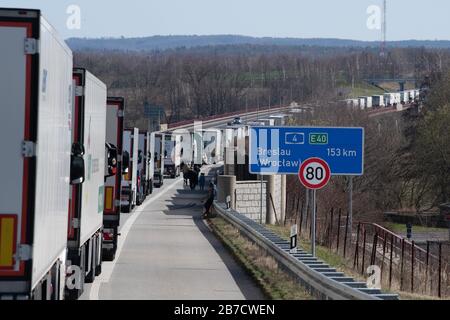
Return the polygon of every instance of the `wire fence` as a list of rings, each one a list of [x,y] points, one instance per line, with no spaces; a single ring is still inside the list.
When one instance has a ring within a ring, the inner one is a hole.
[[[318,244],[343,257],[348,267],[352,268],[362,275],[367,276],[367,267],[372,266],[379,266],[382,288],[394,291],[409,292],[415,294],[446,298],[450,297],[450,242],[444,242],[428,241],[420,244],[410,241],[375,223],[357,221],[350,225],[350,218],[348,213],[343,213],[341,209],[337,210],[331,209],[330,212],[318,214],[316,229],[316,240]],[[298,201],[288,208],[292,212],[299,212],[291,222],[297,224],[300,237],[311,240],[311,223],[310,210],[304,210],[304,205]]]

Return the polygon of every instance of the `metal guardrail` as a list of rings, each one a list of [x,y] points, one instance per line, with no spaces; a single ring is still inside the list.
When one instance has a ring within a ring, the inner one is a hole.
[[[200,119],[196,119],[197,121],[201,121],[205,124],[215,123],[216,122],[220,122],[232,119],[237,116],[245,117],[259,114],[264,115],[271,114],[269,113],[283,111],[290,108],[292,106],[288,105],[289,106],[276,107],[260,109],[259,110],[255,108],[247,110],[244,114],[243,111],[239,111],[222,114],[206,117]],[[193,126],[194,121],[193,119],[187,120],[175,123],[168,124],[168,132],[176,129],[180,129]]]
[[[377,289],[368,288],[365,282],[358,282],[338,271],[324,262],[314,257],[310,254],[302,250],[297,250],[297,253],[290,253],[290,243],[256,222],[233,210],[226,208],[225,204],[219,203],[215,201],[214,206],[217,213],[227,221],[237,228],[247,237],[256,244],[264,249],[279,263],[285,268],[297,277],[301,285],[307,289],[311,294],[322,299],[339,300],[398,300],[398,294],[386,294]]]

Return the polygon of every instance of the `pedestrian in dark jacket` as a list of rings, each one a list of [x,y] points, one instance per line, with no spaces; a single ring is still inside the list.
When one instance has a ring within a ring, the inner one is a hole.
[[[211,212],[211,208],[216,196],[216,189],[215,185],[211,182],[209,185],[208,192],[208,196],[207,200],[204,205],[205,209],[204,214],[203,212],[202,218],[207,218],[208,214],[212,213]]]
[[[199,180],[199,186],[201,191],[204,191],[205,187],[206,180],[205,173],[201,173]]]

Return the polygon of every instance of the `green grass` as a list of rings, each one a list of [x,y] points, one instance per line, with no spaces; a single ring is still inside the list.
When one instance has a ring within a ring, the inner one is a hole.
[[[244,237],[239,234],[239,231],[221,217],[216,217],[208,221],[211,228],[216,235],[228,249],[236,259],[257,283],[268,298],[275,300],[310,300],[314,298],[289,275],[278,267],[278,263],[271,257],[266,254],[263,250]]]
[[[384,224],[384,227],[396,233],[400,233],[402,234],[406,233],[406,225],[404,224],[388,222]],[[413,225],[412,228],[412,232],[446,232],[449,230],[445,228],[426,227]]]
[[[368,84],[362,83],[357,83],[354,88],[348,87],[352,90],[351,91],[349,95],[349,98],[357,98],[361,96],[365,96],[380,95],[384,94],[384,91],[377,87]]]

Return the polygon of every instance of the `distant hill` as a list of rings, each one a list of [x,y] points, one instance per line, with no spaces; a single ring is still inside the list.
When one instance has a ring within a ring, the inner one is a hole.
[[[304,46],[327,47],[368,47],[372,48],[380,46],[380,42],[374,41],[361,41],[341,39],[331,39],[322,38],[312,39],[290,38],[274,38],[266,37],[260,38],[235,35],[221,35],[201,36],[193,35],[189,36],[183,35],[176,35],[172,36],[157,36],[137,38],[99,38],[95,39],[83,38],[71,38],[66,41],[73,50],[117,50],[140,51],[160,51],[170,49],[210,46],[249,45],[274,46]],[[398,41],[388,42],[388,47],[416,47],[439,48],[450,48],[450,41],[437,41],[406,40],[404,41]]]

